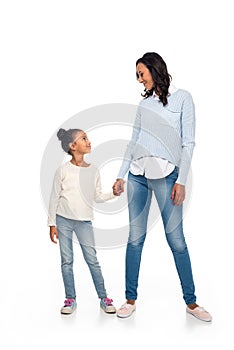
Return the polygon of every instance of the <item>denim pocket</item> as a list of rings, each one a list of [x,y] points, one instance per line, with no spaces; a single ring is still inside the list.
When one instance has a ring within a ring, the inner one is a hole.
[[[175,166],[174,170],[165,178],[167,179],[171,179],[175,181],[177,180],[178,176],[178,167]]]

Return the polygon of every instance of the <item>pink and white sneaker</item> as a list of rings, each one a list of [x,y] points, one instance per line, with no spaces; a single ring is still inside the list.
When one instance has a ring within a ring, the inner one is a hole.
[[[131,316],[132,314],[136,309],[136,305],[134,303],[134,305],[126,303],[122,305],[117,311],[117,316],[121,318],[126,318]]]
[[[186,310],[186,312],[192,315],[198,319],[206,322],[210,322],[212,321],[212,317],[209,313],[209,312],[204,309],[205,308],[199,306],[193,309],[190,309],[187,305]]]

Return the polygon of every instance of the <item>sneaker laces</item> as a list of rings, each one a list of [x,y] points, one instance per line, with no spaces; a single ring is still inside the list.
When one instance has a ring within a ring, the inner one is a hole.
[[[206,309],[203,307],[199,307],[199,311],[202,312],[208,313]]]
[[[107,298],[103,298],[103,300],[106,306],[112,306],[112,304],[113,300],[109,298],[105,297]]]
[[[73,304],[74,300],[75,299],[66,299],[64,302],[64,306],[68,306],[69,307]]]

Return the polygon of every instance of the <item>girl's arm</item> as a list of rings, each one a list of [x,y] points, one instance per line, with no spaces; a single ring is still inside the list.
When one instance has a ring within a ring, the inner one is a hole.
[[[97,169],[95,180],[95,196],[94,201],[98,203],[100,203],[105,202],[114,198],[115,198],[115,196],[112,191],[108,193],[103,193],[102,190],[101,180],[99,170]]]
[[[61,173],[61,168],[58,168],[56,172],[54,178],[50,199],[49,205],[48,216],[48,226],[56,226],[56,213],[58,205],[59,199],[61,192],[62,188]]]

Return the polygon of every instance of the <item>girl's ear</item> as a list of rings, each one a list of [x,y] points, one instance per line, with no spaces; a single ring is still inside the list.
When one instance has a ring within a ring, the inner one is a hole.
[[[69,146],[72,151],[76,150],[75,149],[75,147],[74,143],[69,143]]]

